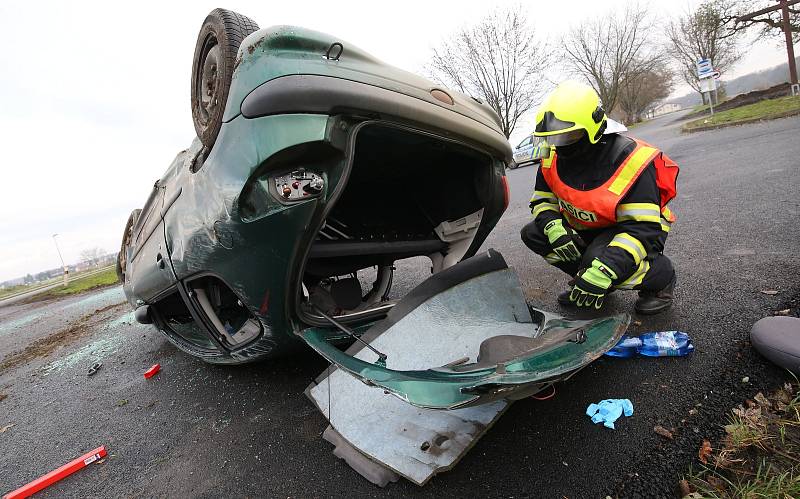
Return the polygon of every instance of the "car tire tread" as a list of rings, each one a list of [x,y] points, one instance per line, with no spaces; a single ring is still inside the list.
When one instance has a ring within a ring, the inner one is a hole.
[[[202,24],[196,43],[192,68],[191,91],[191,109],[196,132],[204,146],[209,149],[213,147],[222,125],[222,119],[226,105],[239,48],[243,40],[248,36],[259,29],[259,25],[251,19],[239,13],[224,9],[218,8],[211,11]],[[205,124],[200,115],[199,94],[198,90],[199,86],[198,80],[202,78],[203,52],[206,36],[212,32],[216,37],[221,50],[221,63],[218,69],[222,74],[217,91],[217,96],[220,101]]]

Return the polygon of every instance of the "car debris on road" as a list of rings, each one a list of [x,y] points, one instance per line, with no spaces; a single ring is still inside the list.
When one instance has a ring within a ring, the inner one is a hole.
[[[373,351],[356,342],[345,352],[316,339],[308,342],[337,366],[321,375],[305,392],[331,424],[322,437],[335,445],[334,453],[371,482],[384,486],[395,478],[388,470],[422,486],[436,474],[451,468],[488,430],[515,400],[529,397],[576,373],[618,342],[631,318],[626,314],[589,320],[569,320],[527,305],[517,275],[494,250],[476,256],[434,275],[407,295],[386,318],[362,334],[362,340],[387,356],[383,362]]]
[[[102,367],[102,363],[98,362],[96,362],[88,369],[87,376],[91,377],[92,376],[98,372]]]
[[[150,367],[146,372],[145,370],[144,377],[145,379],[149,379],[156,375],[160,370],[161,368],[160,364],[154,364],[154,365]]]

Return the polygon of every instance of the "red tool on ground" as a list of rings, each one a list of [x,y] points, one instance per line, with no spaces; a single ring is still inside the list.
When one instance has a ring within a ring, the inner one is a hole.
[[[147,379],[151,378],[160,371],[160,364],[155,364],[144,373],[144,377]]]
[[[98,460],[106,456],[107,452],[105,446],[101,446],[47,474],[7,494],[3,496],[3,499],[19,499],[26,498],[81,469]]]

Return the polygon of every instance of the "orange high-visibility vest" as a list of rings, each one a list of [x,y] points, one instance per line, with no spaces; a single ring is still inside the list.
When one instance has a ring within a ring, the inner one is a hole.
[[[578,229],[602,229],[618,223],[617,206],[652,160],[656,169],[656,179],[660,194],[661,221],[662,229],[667,231],[676,218],[666,205],[676,196],[676,182],[679,171],[677,164],[656,148],[638,139],[634,139],[637,145],[619,166],[615,172],[605,183],[591,190],[581,190],[573,188],[564,183],[559,177],[555,149],[553,148],[549,157],[542,160],[541,169],[544,178],[554,195],[558,198],[560,211],[571,225]]]

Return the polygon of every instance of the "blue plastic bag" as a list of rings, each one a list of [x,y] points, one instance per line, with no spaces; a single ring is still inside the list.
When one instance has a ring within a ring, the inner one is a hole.
[[[664,332],[659,332],[645,333],[639,337],[642,342],[642,346],[638,348],[637,352],[641,355],[651,357],[682,356],[687,355],[693,351],[694,347],[687,333],[677,331],[668,331]]]
[[[618,343],[604,355],[615,357],[628,358],[637,356],[637,351],[642,345],[642,341],[637,337],[630,337],[626,335],[623,335]]]

